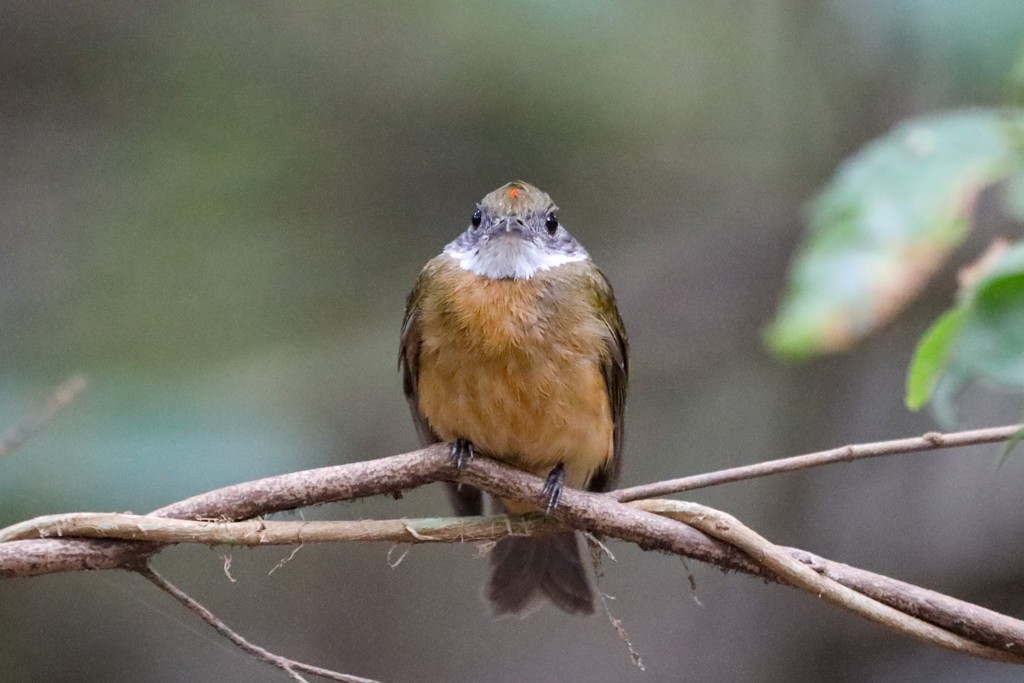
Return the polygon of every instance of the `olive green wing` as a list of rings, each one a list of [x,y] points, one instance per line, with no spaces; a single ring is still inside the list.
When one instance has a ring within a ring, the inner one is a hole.
[[[419,410],[419,367],[422,332],[420,314],[420,307],[423,301],[425,287],[429,278],[429,265],[420,275],[414,288],[408,297],[401,331],[398,361],[403,380],[403,390],[421,443],[425,446],[441,441]],[[483,500],[481,491],[467,485],[446,483],[447,493],[456,514],[462,516],[480,515],[483,511]]]
[[[624,418],[629,369],[629,357],[628,340],[623,322],[617,308],[612,288],[606,277],[597,270],[593,285],[594,299],[593,303],[598,315],[607,328],[608,334],[605,340],[607,355],[602,360],[602,372],[604,379],[613,422],[613,447],[612,456],[602,469],[596,473],[586,488],[593,491],[607,491],[616,484],[621,469],[624,433]]]
[[[401,331],[398,364],[403,378],[403,389],[421,444],[426,445],[440,441],[420,412],[419,407],[418,381],[419,377],[419,360],[421,341],[421,332],[419,314],[424,276],[421,275],[407,300]]]

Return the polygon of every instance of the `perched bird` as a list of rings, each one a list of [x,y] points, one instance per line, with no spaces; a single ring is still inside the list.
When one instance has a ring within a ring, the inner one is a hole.
[[[460,468],[477,452],[546,478],[545,500],[532,505],[510,500],[495,501],[496,511],[523,512],[545,507],[549,513],[557,504],[563,485],[594,491],[607,491],[616,481],[621,465],[624,409],[628,372],[628,342],[609,282],[580,245],[559,222],[557,208],[546,193],[519,180],[506,184],[482,198],[465,231],[424,267],[408,299],[401,335],[399,360],[406,397],[423,444],[451,441],[451,458]],[[592,614],[595,601],[574,532],[566,532],[538,538],[511,537],[500,540],[490,554],[493,570],[486,594],[497,614],[520,613],[544,597],[568,613]],[[482,514],[481,491],[452,483],[448,492],[458,515]]]

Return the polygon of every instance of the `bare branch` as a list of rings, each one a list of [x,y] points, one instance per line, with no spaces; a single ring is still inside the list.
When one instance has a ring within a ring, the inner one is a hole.
[[[943,627],[949,631],[994,648],[1024,653],[1024,622],[977,605],[953,598],[944,594],[834,561],[794,548],[786,548],[792,556],[821,574],[899,610]]]
[[[618,500],[627,501],[656,497],[744,480],[866,458],[882,456],[914,453],[956,447],[986,444],[1008,441],[1024,429],[1024,425],[1005,426],[944,434],[932,432],[916,437],[847,446],[717,471],[617,490],[610,494]]]
[[[570,526],[631,542],[642,548],[660,550],[704,561],[722,568],[756,575],[772,581],[789,583],[771,568],[758,563],[761,557],[754,558],[691,527],[677,524],[656,514],[618,503],[607,496],[566,489],[554,515]],[[1014,656],[1017,662],[1024,662],[1024,622],[985,609],[950,597],[915,587],[915,591],[907,592],[901,589],[909,585],[870,572],[822,560],[802,551],[788,549],[799,561],[813,561],[812,567],[820,571],[844,567],[857,576],[838,570],[828,575],[874,599],[931,623],[940,624],[952,632]],[[530,501],[542,501],[543,481],[496,462],[480,459],[470,464],[460,479],[496,495]],[[894,594],[901,597],[893,602]]]
[[[379,460],[294,473],[231,486],[167,506],[153,514],[167,517],[230,521],[303,506],[399,491],[429,482],[456,478],[443,444]],[[783,573],[760,554],[751,557],[745,551],[677,521],[619,502],[616,497],[634,497],[641,486],[606,495],[566,489],[555,515],[567,526],[632,542],[646,549],[657,549],[784,583],[808,586]],[[980,644],[971,653],[1000,660],[1024,661],[1024,627],[1024,623],[974,605],[790,548],[783,554],[808,566],[821,577],[828,577],[871,598]],[[0,578],[96,568],[144,569],[149,556],[167,546],[149,541],[14,540],[0,543]],[[503,521],[488,518],[471,521],[407,520],[349,523],[346,534],[404,543],[438,540],[482,540],[490,534],[505,533]],[[776,472],[857,458],[1003,440],[1016,434],[1017,426],[842,448],[767,465]],[[457,478],[501,497],[537,502],[542,499],[542,480],[497,462],[478,457]],[[318,531],[315,522],[283,523],[254,522],[231,532],[263,542],[277,534],[279,542],[311,542],[312,532],[327,533],[326,527]],[[203,542],[211,542],[225,531],[208,522],[187,532],[165,525],[169,533],[182,533],[181,540],[195,540],[190,531],[205,534]],[[550,532],[552,522],[519,517],[520,532]],[[2,531],[3,536],[21,538],[41,522],[37,520]],[[48,531],[66,532],[63,519]],[[720,481],[734,481],[743,477],[731,472]],[[946,646],[957,646],[957,641],[948,634]],[[643,504],[676,504],[672,501],[649,501]],[[748,476],[764,476],[763,471]]]
[[[944,629],[900,611],[866,596],[816,572],[796,559],[784,549],[774,545],[726,513],[694,503],[659,500],[656,505],[644,507],[687,523],[742,550],[778,575],[784,581],[830,603],[844,608],[885,627],[927,643],[962,653],[1003,662],[1024,663],[1021,655],[985,646],[951,633]]]
[[[47,401],[33,412],[24,417],[0,437],[0,458],[8,456],[45,426],[62,409],[71,403],[87,387],[87,381],[84,375],[74,375],[56,388]]]
[[[187,519],[218,518],[238,520],[300,507],[395,492],[452,477],[444,459],[445,446],[439,444],[424,449],[377,460],[304,471],[243,483],[202,494],[154,511],[155,515]],[[685,490],[866,457],[933,450],[939,448],[1006,441],[1021,429],[1020,425],[946,434],[932,433],[919,437],[845,447],[702,475],[624,489],[608,494],[620,500],[630,500],[667,494]],[[137,545],[82,541],[29,540],[0,545],[0,578],[94,569],[131,568],[157,548]]]
[[[509,535],[538,535],[566,528],[561,522],[538,514],[461,518],[335,521],[251,521],[234,523],[178,520],[145,516],[104,513],[71,513],[37,518],[0,530],[0,543],[11,540],[55,536],[73,536],[138,540],[164,544],[179,543],[222,544],[248,546],[358,541],[370,541],[408,544],[494,541]],[[790,557],[840,584],[913,616],[930,621],[972,640],[995,647],[1024,651],[1024,623],[978,606],[932,591],[820,557],[795,548],[784,548]],[[674,516],[675,507],[683,502],[657,499],[632,502],[631,506],[662,515]],[[683,520],[695,526],[700,524],[691,520]]]
[[[306,681],[297,672],[301,671],[344,683],[379,683],[375,680],[349,675],[315,666],[280,656],[252,643],[234,631],[205,607],[175,585],[167,580],[150,567],[144,567],[137,570],[139,574],[170,595],[242,650],[256,658],[272,665],[286,672],[293,680]]]
[[[397,492],[452,477],[444,445],[438,445],[382,459],[291,473],[221,488],[156,510],[150,514],[182,519],[220,519],[234,521],[301,507]],[[150,555],[159,550],[159,545],[131,542],[44,539],[19,541],[0,544],[0,578],[26,577],[60,572],[118,568],[133,569],[143,566]]]
[[[539,535],[567,528],[556,520],[537,514],[522,516],[451,517],[447,518],[339,521],[267,521],[219,522],[170,519],[162,517],[112,513],[71,513],[38,517],[0,530],[0,543],[26,539],[64,537],[132,540],[163,544],[194,543],[209,545],[261,546],[364,541],[381,541],[406,544],[492,541],[511,535]]]

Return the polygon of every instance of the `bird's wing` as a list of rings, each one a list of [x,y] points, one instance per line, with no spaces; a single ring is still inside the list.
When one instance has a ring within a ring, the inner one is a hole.
[[[425,275],[421,275],[414,288],[410,293],[407,302],[401,330],[398,364],[403,377],[403,389],[421,444],[426,445],[440,441],[429,425],[426,419],[420,414],[418,390],[419,358],[421,338],[421,330],[419,322],[419,307],[422,297],[422,286]]]
[[[421,328],[419,314],[426,281],[429,276],[427,268],[421,274],[408,298],[401,331],[398,362],[403,378],[403,388],[420,441],[424,446],[441,441],[419,410],[419,395],[418,390],[421,337]],[[480,515],[483,511],[482,492],[467,485],[447,483],[447,494],[456,514],[462,516]]]
[[[613,442],[612,455],[604,466],[592,478],[587,488],[593,491],[607,491],[616,484],[621,469],[624,429],[624,417],[628,378],[628,366],[629,362],[628,341],[624,325],[617,308],[611,286],[603,274],[597,272],[594,283],[595,309],[609,332],[605,340],[607,355],[602,360],[602,373],[604,378],[613,424]]]

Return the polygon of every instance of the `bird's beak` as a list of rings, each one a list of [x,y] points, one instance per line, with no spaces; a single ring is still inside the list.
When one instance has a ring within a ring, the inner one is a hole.
[[[506,234],[513,234],[519,236],[525,235],[526,231],[526,227],[521,219],[513,217],[504,217],[499,224],[499,231]]]

